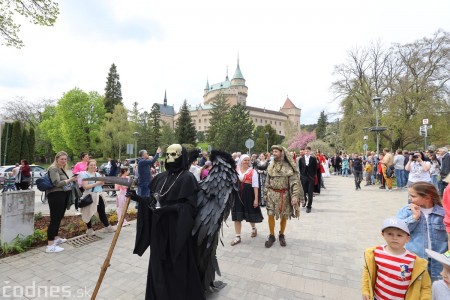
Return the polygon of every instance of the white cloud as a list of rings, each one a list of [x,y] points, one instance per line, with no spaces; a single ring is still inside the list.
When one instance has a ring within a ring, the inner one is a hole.
[[[0,101],[10,100],[15,96],[23,96],[30,100],[57,98],[75,86],[87,91],[93,90],[103,93],[109,68],[112,63],[117,64],[125,105],[130,108],[132,102],[137,101],[148,111],[154,102],[162,102],[166,89],[169,103],[178,108],[184,99],[193,104],[201,103],[206,79],[215,84],[225,78],[227,65],[230,78],[235,70],[238,51],[240,58],[240,66],[249,88],[248,105],[277,109],[283,104],[287,95],[303,111],[302,123],[315,123],[320,111],[333,112],[338,108],[330,90],[334,66],[345,61],[347,51],[358,46],[363,47],[380,38],[386,46],[393,42],[405,43],[430,35],[440,28],[450,31],[450,23],[447,13],[450,9],[450,2],[434,0],[428,1],[323,1],[238,1],[177,0],[155,1],[134,0],[126,1],[113,0],[91,1],[61,1],[61,13],[54,28],[39,27],[23,22],[21,36],[27,45],[22,50],[0,47]]]

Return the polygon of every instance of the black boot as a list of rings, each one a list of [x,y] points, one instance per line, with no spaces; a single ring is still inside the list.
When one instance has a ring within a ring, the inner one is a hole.
[[[269,235],[268,239],[266,240],[265,245],[266,248],[270,248],[276,240],[274,235]]]

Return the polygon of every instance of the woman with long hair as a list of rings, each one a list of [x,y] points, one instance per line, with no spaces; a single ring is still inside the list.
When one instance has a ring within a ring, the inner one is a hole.
[[[48,175],[54,187],[47,191],[47,195],[50,212],[50,223],[47,230],[47,235],[48,245],[46,249],[46,253],[54,253],[63,251],[65,249],[59,246],[67,240],[59,237],[58,233],[61,221],[64,216],[71,191],[72,183],[77,180],[76,176],[69,178],[65,171],[67,168],[67,152],[61,151],[56,154],[54,161],[48,170]]]
[[[26,159],[22,159],[21,161],[21,165],[19,169],[19,171],[20,181],[19,186],[21,190],[26,190],[29,188],[31,180],[31,167],[30,167],[28,162]]]
[[[255,223],[261,223],[263,219],[261,210],[259,206],[258,195],[259,186],[258,181],[258,175],[256,171],[250,167],[250,157],[245,154],[241,155],[241,156],[237,166],[237,170],[240,182],[240,197],[235,200],[235,204],[232,211],[232,220],[234,223],[236,237],[231,243],[232,246],[239,244],[241,241],[241,233],[242,221],[245,220],[251,224],[252,231],[251,236],[252,238],[257,236],[257,231]]]
[[[72,171],[73,174],[82,175],[87,169],[87,163],[89,160],[89,154],[85,152],[81,152],[80,156],[80,161],[75,164]],[[82,179],[82,176],[79,176],[78,184],[81,192],[83,193],[84,191],[81,179]]]
[[[128,187],[116,184],[115,186],[115,190],[117,190],[117,199],[116,197],[117,212],[118,222],[121,218],[122,214],[126,214],[126,211],[124,211],[124,206],[126,198],[127,188]],[[122,166],[120,170],[120,177],[128,179],[129,177],[129,170],[128,166]],[[130,224],[125,218],[122,226],[124,227],[130,225]]]
[[[428,270],[433,281],[437,280],[442,269],[442,265],[437,261],[428,256],[424,249],[430,249],[439,253],[445,253],[448,249],[448,242],[444,222],[444,217],[445,213],[437,190],[434,185],[428,182],[415,182],[409,186],[408,191],[411,203],[405,206],[397,213],[397,217],[406,223],[410,232],[410,240],[406,245],[406,249],[425,259],[429,259]]]
[[[96,212],[98,213],[100,221],[102,222],[105,228],[104,232],[110,233],[114,232],[115,228],[110,225],[105,210],[106,204],[102,195],[104,181],[83,181],[83,186],[84,190],[83,197],[89,194],[91,195],[93,201],[90,205],[80,208],[82,219],[87,225],[87,230],[86,234],[90,236],[96,235],[94,229],[93,231],[91,219]],[[95,171],[97,170],[96,160],[92,159],[88,161],[87,168],[86,172],[82,175],[82,178],[98,177],[101,175]]]

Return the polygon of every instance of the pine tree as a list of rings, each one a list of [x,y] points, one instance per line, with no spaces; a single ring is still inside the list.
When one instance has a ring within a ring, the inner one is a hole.
[[[28,140],[28,145],[29,153],[28,158],[29,156],[30,163],[34,163],[35,159],[35,145],[36,141],[35,136],[35,132],[33,128],[31,127],[29,131]]]
[[[196,145],[196,139],[197,133],[188,108],[187,102],[185,99],[180,111],[179,117],[176,123],[176,127],[175,131],[177,139],[179,144],[189,144]]]
[[[28,130],[25,128],[23,128],[22,133],[22,139],[20,155],[21,159],[26,159],[30,164],[29,150],[29,146],[28,142],[29,137]]]
[[[15,121],[12,125],[12,132],[10,127],[9,132],[10,136],[11,135],[10,141],[7,146],[6,144],[5,147],[5,152],[7,159],[7,164],[12,164],[19,163],[21,159],[22,134],[22,126],[20,122],[21,121]]]
[[[150,148],[148,148],[152,151],[157,148],[160,144],[161,131],[160,118],[160,108],[158,104],[154,103],[151,110],[149,117],[149,122],[150,138],[151,136],[150,143]]]
[[[119,75],[116,68],[115,64],[112,64],[109,71],[106,84],[105,91],[105,108],[106,112],[112,113],[115,105],[119,104],[123,104],[122,99],[121,85],[119,79]]]
[[[256,137],[255,146],[253,150],[252,148],[252,152],[259,153],[270,151],[272,145],[275,145],[280,143],[280,137],[277,133],[275,129],[269,124],[266,124],[264,127],[260,126],[260,130],[258,130],[258,134]],[[268,136],[266,136],[266,133],[268,133]]]
[[[167,122],[162,121],[161,133],[160,142],[160,146],[164,149],[165,149],[170,145],[176,143],[176,136],[174,131]]]
[[[254,128],[254,123],[250,117],[249,112],[244,105],[237,104],[232,107],[226,115],[225,122],[224,126],[218,134],[216,138],[217,148],[230,152],[239,151],[246,152],[245,141],[252,136],[252,132]]]
[[[221,93],[214,98],[211,104],[212,108],[209,113],[211,117],[210,121],[210,125],[206,132],[206,139],[214,148],[216,138],[218,134],[223,128],[225,123],[226,115],[230,108],[229,103],[228,105],[226,96]]]
[[[326,116],[324,111],[323,110],[320,114],[320,116],[317,123],[316,132],[317,139],[319,139],[323,140],[326,134],[326,128],[328,123],[327,120],[327,116]]]

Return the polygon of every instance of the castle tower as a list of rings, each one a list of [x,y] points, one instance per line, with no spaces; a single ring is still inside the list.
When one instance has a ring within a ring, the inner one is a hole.
[[[300,129],[300,125],[301,109],[297,108],[289,98],[287,96],[287,98],[283,106],[280,110],[280,111],[288,116],[288,120],[292,122],[293,125]]]

